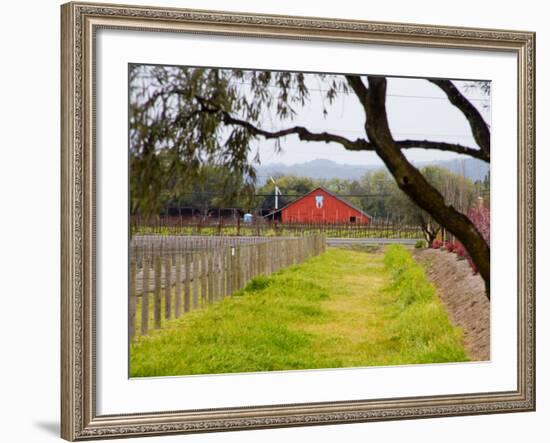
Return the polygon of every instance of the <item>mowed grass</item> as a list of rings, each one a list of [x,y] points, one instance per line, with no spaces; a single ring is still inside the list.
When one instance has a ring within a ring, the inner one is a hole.
[[[130,349],[130,371],[132,377],[204,374],[407,364],[467,361],[460,330],[451,325],[433,287],[426,278],[423,270],[402,246],[390,246],[385,254],[329,247],[327,252],[304,263],[284,269],[269,277],[259,277],[251,281],[244,290],[213,305],[186,314],[176,320],[170,320],[164,327],[136,340]]]

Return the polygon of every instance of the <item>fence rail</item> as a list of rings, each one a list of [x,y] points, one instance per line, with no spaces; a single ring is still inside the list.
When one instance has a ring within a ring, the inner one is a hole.
[[[326,246],[324,237],[320,235],[313,235],[304,237],[267,239],[231,239],[232,241],[220,238],[217,244],[190,238],[188,242],[170,237],[166,237],[164,242],[158,239],[133,237],[131,247],[129,279],[129,313],[130,337],[147,334],[150,329],[160,329],[166,320],[179,317],[184,313],[201,308],[231,295],[235,292],[244,288],[251,279],[259,275],[269,275],[285,267],[302,262],[325,251]]]
[[[255,244],[269,241],[273,238],[258,236],[215,236],[193,235],[167,235],[152,234],[148,235],[134,235],[130,243],[131,253],[137,255],[148,253],[158,254],[161,250],[165,252],[172,251],[176,252],[200,250],[205,249],[211,249],[228,246],[235,246],[241,244]]]

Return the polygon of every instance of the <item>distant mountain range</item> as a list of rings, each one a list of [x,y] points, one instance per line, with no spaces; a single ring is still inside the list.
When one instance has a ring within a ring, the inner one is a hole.
[[[345,179],[358,179],[367,172],[387,168],[377,165],[354,165],[337,163],[331,160],[323,159],[317,159],[306,162],[292,165],[287,165],[279,163],[275,164],[261,165],[257,168],[258,181],[260,185],[266,182],[269,176],[282,175],[290,175],[290,174],[318,179],[330,179],[334,178]],[[416,167],[421,168],[427,166],[439,166],[447,169],[454,173],[462,175],[474,181],[479,180],[483,180],[489,170],[489,164],[480,160],[471,158],[458,159],[439,161],[412,162]]]

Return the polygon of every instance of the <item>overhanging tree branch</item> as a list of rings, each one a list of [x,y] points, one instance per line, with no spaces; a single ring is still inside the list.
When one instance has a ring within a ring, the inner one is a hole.
[[[490,157],[489,153],[478,149],[476,149],[459,144],[450,143],[425,140],[396,140],[395,143],[400,149],[415,148],[446,151],[453,152],[460,154],[464,154],[490,163]]]
[[[228,125],[237,125],[246,129],[255,135],[260,135],[267,139],[280,138],[289,135],[296,135],[303,141],[334,142],[343,145],[346,149],[355,151],[368,150],[369,143],[364,139],[359,138],[355,140],[350,140],[342,136],[326,132],[318,133],[314,133],[301,126],[296,126],[277,131],[267,131],[256,126],[247,121],[232,116],[227,112],[215,107],[210,104],[203,98],[197,96],[196,98],[200,105],[203,112],[214,113],[219,113],[224,123]]]
[[[332,142],[339,143],[348,150],[355,151],[375,151],[374,145],[365,139],[359,138],[355,140],[351,140],[339,135],[327,132],[317,133],[313,133],[306,128],[301,126],[296,126],[276,131],[268,131],[258,127],[245,120],[240,119],[232,116],[228,113],[207,103],[205,99],[201,97],[195,97],[200,105],[203,112],[220,114],[225,124],[241,126],[255,135],[262,136],[267,139],[271,139],[280,138],[289,135],[297,135],[302,141]],[[408,149],[413,148],[445,151],[468,155],[485,161],[489,161],[488,154],[480,150],[457,144],[426,140],[412,140],[408,139],[395,142],[400,149]]]
[[[490,148],[490,131],[488,126],[479,112],[472,104],[456,87],[450,80],[434,79],[429,79],[429,81],[439,87],[447,96],[450,102],[461,111],[468,121],[475,139],[481,150],[487,154],[487,162],[489,162]]]
[[[441,193],[427,181],[425,177],[409,162],[392,136],[388,121],[386,107],[386,92],[387,82],[385,77],[368,76],[368,88],[363,82],[359,76],[346,76],[348,82],[355,92],[365,111],[366,116],[365,127],[369,140],[375,147],[375,151],[382,160],[396,181],[399,188],[418,206],[427,212],[442,226],[458,238],[467,250],[478,268],[486,287],[486,295],[490,299],[490,247],[471,221],[463,214],[450,205],[447,205]],[[489,144],[483,146],[483,152],[489,155]],[[470,112],[471,120],[475,119],[471,110],[465,111]],[[441,85],[450,91],[449,84]],[[461,99],[455,95],[455,102]],[[457,89],[450,83],[451,88]]]
[[[476,149],[456,144],[441,142],[436,142],[425,140],[412,140],[394,141],[400,148],[413,148],[434,149],[454,152],[471,156],[490,163],[490,134],[489,129],[481,116],[477,110],[460,92],[449,80],[430,80],[446,92],[451,103],[462,111],[468,120],[474,134],[474,138],[481,149]],[[356,75],[346,75],[346,80],[357,96],[366,112],[368,105],[369,89],[361,79],[361,77]]]
[[[367,119],[365,125],[369,139],[376,147],[376,152],[383,161],[401,189],[421,208],[427,212],[442,226],[458,238],[467,250],[477,266],[486,286],[486,296],[490,298],[490,247],[471,221],[463,214],[450,205],[447,205],[441,193],[427,181],[425,177],[409,162],[393,139],[388,123],[385,100],[386,96],[386,81],[385,77],[368,76],[369,90],[365,107]]]
[[[309,141],[325,142],[326,143],[333,142],[341,144],[348,150],[357,151],[367,150],[371,149],[370,144],[364,139],[359,138],[355,140],[350,140],[342,136],[326,132],[318,133],[314,133],[301,126],[297,126],[277,131],[272,132],[261,129],[243,120],[235,118],[222,111],[224,124],[234,125],[238,125],[245,128],[256,135],[260,135],[268,139],[278,138],[294,134],[298,136],[300,140]]]
[[[454,152],[458,154],[464,154],[488,162],[490,162],[489,153],[485,152],[480,149],[476,149],[456,143],[437,142],[429,140],[396,140],[395,143],[400,149],[416,148],[425,149],[435,149],[439,151],[443,151]]]

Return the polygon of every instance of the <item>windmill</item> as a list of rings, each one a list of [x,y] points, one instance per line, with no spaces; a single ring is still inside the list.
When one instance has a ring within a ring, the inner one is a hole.
[[[281,194],[280,188],[277,185],[274,179],[270,175],[270,179],[274,185],[274,198],[275,210],[278,210],[279,208],[279,197]]]

